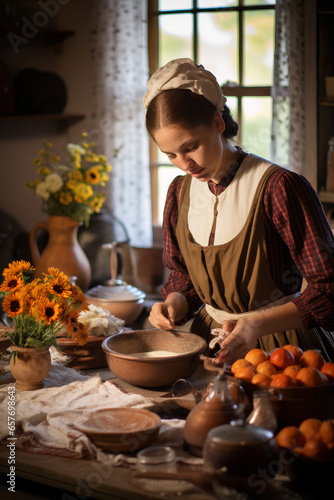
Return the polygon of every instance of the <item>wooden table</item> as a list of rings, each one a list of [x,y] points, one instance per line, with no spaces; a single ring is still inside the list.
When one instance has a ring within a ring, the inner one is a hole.
[[[64,458],[55,456],[27,453],[16,450],[15,463],[15,495],[9,492],[7,483],[9,470],[9,451],[7,447],[0,446],[0,473],[1,477],[0,498],[4,500],[13,498],[17,500],[84,500],[88,499],[113,500],[125,499],[130,500],[160,499],[165,498],[169,500],[179,498],[186,500],[211,500],[216,497],[204,492],[189,484],[189,489],[180,496],[175,493],[161,495],[161,490],[152,493],[142,490],[135,481],[134,476],[134,471],[128,467],[107,467],[92,460],[83,460]],[[307,492],[298,491],[300,486],[293,486],[284,475],[268,485],[267,491],[261,496],[261,500],[319,500],[323,497],[312,496]],[[145,396],[160,397],[167,390],[148,390],[135,387],[118,379],[107,369],[98,370],[103,381],[113,377],[113,382],[125,392],[139,393]],[[194,403],[193,394],[178,399],[178,404],[171,406],[170,418],[176,415],[180,419],[181,413],[185,417]],[[199,389],[204,388],[212,377],[212,373],[206,372],[201,366],[191,378],[193,385]],[[0,384],[11,382],[11,374],[0,378]],[[241,500],[240,496],[232,496],[229,500]],[[97,370],[89,370],[87,374],[95,374]]]

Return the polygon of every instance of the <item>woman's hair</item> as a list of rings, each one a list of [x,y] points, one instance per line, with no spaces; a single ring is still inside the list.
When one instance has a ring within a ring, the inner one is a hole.
[[[194,128],[202,125],[211,126],[216,110],[214,106],[204,97],[189,90],[183,89],[171,89],[163,92],[154,98],[149,105],[146,114],[146,129],[153,138],[154,132],[163,126],[178,125],[188,129]],[[228,139],[235,137],[238,132],[238,124],[233,118],[227,105],[225,104],[221,114],[225,124],[225,129],[222,135]]]

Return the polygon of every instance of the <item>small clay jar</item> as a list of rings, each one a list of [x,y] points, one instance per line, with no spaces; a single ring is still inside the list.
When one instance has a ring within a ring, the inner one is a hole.
[[[230,393],[226,376],[220,374],[214,379],[213,383],[206,396],[191,410],[186,419],[183,433],[184,439],[184,448],[192,454],[201,458],[203,448],[208,432],[215,427],[228,423],[238,417],[238,406],[234,401]]]

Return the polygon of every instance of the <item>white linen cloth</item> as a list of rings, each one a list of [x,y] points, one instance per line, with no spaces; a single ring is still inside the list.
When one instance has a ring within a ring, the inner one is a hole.
[[[83,422],[91,411],[105,408],[126,407],[153,409],[162,408],[165,403],[138,394],[126,393],[121,390],[110,381],[102,382],[100,375],[87,376],[58,362],[53,360],[50,371],[44,382],[44,388],[33,391],[15,391],[16,449],[35,453],[55,455],[65,457],[94,459],[99,462],[104,462],[115,466],[132,464],[136,462],[136,456],[130,453],[116,454],[106,452],[96,447],[87,435],[75,428],[75,424]],[[162,419],[159,436],[154,445],[168,445],[175,448],[178,460],[194,464],[201,464],[203,460],[188,456],[182,449],[184,420],[174,419]],[[15,383],[10,383],[0,387],[0,439],[3,445],[7,445],[8,425],[7,419],[8,413],[8,388],[13,387]]]

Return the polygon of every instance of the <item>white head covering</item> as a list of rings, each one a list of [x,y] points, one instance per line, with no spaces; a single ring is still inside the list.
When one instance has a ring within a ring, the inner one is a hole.
[[[144,97],[143,101],[146,108],[155,97],[166,90],[175,89],[187,89],[204,97],[212,103],[218,111],[222,110],[226,101],[226,97],[222,93],[222,91],[214,75],[209,71],[204,69],[203,65],[196,65],[190,58],[182,58],[170,61],[164,66],[158,69],[151,77],[147,84],[148,90]]]

